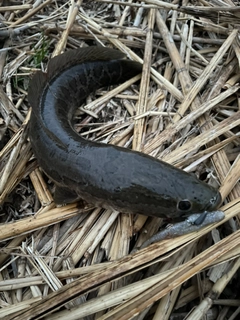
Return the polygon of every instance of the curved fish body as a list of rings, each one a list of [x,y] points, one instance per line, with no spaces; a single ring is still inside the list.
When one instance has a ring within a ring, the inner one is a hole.
[[[40,165],[45,172],[56,184],[54,199],[57,204],[72,202],[81,198],[94,205],[106,208],[111,208],[128,213],[135,213],[178,220],[195,212],[211,211],[217,208],[221,202],[221,197],[218,191],[191,175],[168,164],[145,154],[108,144],[98,143],[84,139],[74,131],[72,121],[76,108],[81,105],[89,94],[99,88],[125,81],[141,72],[141,65],[135,62],[124,60],[122,53],[108,48],[91,47],[69,51],[54,58],[50,62],[46,73],[40,71],[35,74],[30,82],[28,97],[32,110],[30,122],[30,138],[34,153]]]

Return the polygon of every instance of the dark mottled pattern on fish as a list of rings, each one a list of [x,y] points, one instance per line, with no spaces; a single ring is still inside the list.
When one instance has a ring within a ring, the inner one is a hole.
[[[81,198],[97,206],[112,208],[129,213],[141,213],[147,215],[177,219],[195,212],[213,211],[221,202],[221,197],[218,191],[189,174],[172,166],[145,154],[111,145],[89,141],[78,135],[73,129],[72,120],[76,108],[81,105],[89,94],[99,88],[106,86],[123,82],[127,80],[141,72],[141,64],[123,59],[123,54],[113,49],[94,47],[86,48],[69,51],[51,60],[46,73],[40,71],[35,74],[30,82],[28,98],[33,110],[30,121],[30,138],[34,153],[40,165],[45,172],[56,184],[56,189],[54,197],[56,203],[67,203]]]

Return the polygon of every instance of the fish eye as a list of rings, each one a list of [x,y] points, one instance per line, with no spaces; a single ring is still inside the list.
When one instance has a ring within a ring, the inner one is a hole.
[[[180,200],[177,205],[178,210],[183,211],[189,211],[191,209],[192,205],[190,201],[186,199],[184,200]]]

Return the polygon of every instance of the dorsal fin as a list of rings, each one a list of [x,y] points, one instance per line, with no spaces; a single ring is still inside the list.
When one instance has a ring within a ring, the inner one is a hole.
[[[72,50],[67,51],[60,55],[56,56],[50,60],[48,65],[47,72],[47,76],[49,80],[54,77],[63,71],[74,65],[84,63],[82,62],[99,61],[103,61],[123,59],[126,56],[122,52],[113,49],[102,47],[98,47],[92,46],[94,47],[89,47]]]
[[[46,86],[47,78],[47,74],[41,71],[37,71],[33,76],[29,84],[28,93],[28,100],[33,110],[33,112],[39,108],[41,96],[44,88]]]
[[[125,55],[121,52],[117,50],[112,49],[103,47],[87,47],[68,51],[51,59],[48,64],[47,73],[41,71],[37,71],[30,82],[28,92],[28,98],[29,102],[33,109],[33,113],[39,106],[42,92],[48,81],[63,71],[74,65],[82,63],[88,61],[104,61],[122,59]]]

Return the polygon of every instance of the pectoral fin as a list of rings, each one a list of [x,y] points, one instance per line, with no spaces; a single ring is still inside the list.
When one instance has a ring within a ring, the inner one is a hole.
[[[57,204],[64,204],[71,203],[80,199],[79,195],[74,191],[64,187],[56,186],[55,192],[54,195],[54,202]]]

